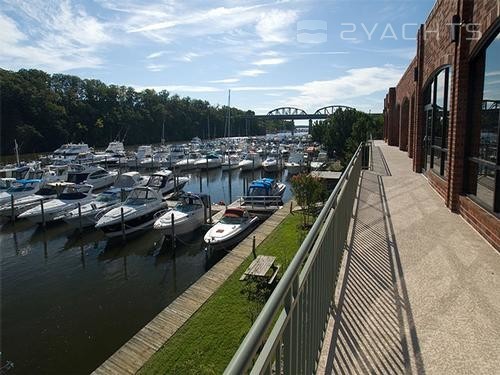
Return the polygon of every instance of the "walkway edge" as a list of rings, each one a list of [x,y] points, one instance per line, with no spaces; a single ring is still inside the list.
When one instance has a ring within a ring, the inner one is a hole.
[[[204,274],[185,291],[157,315],[145,326],[95,370],[91,373],[95,375],[114,374],[134,374],[141,369],[144,365],[191,317],[219,288],[252,252],[252,237],[256,236],[256,246],[263,242],[267,236],[289,215],[291,202],[287,202],[282,208],[278,210],[236,247],[208,271]]]

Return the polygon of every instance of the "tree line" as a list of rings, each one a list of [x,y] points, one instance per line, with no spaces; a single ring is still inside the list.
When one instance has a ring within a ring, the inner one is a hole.
[[[103,147],[113,140],[123,140],[126,145],[160,143],[163,125],[165,129],[165,138],[167,142],[189,140],[196,136],[206,138],[224,137],[228,110],[227,106],[214,106],[207,101],[174,95],[166,91],[157,92],[150,89],[138,91],[131,87],[106,84],[96,79],[82,79],[76,76],[61,74],[49,74],[43,71],[22,69],[16,72],[0,69],[1,147],[1,155],[12,154],[14,149],[14,139],[18,142],[21,153],[31,153],[51,151],[65,143],[83,141],[94,147]],[[255,114],[251,111],[245,111],[231,107],[231,135],[263,135],[267,130],[275,130],[283,126],[289,128],[290,124],[280,122],[246,121],[244,116]]]

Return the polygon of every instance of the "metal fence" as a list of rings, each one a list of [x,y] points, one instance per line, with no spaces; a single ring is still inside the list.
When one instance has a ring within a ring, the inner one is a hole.
[[[361,144],[354,155],[304,241],[272,294],[226,369],[224,374],[241,374],[249,372],[253,374],[302,374],[315,372],[332,304],[338,272],[352,216],[352,211],[359,180],[361,169],[367,167],[369,162],[366,149],[370,145]]]

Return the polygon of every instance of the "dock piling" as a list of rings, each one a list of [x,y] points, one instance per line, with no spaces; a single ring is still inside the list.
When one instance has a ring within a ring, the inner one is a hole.
[[[121,209],[121,226],[122,236],[122,240],[125,241],[125,231],[124,214],[124,210],[122,206]]]
[[[82,217],[81,206],[81,202],[78,202],[78,207],[79,223],[79,230],[81,234],[82,231]]]
[[[253,235],[252,244],[252,253],[255,260],[257,256],[256,253],[256,239],[255,235]]]
[[[10,197],[11,205],[11,219],[14,223],[15,219],[15,212],[14,201],[14,197],[12,193]]]
[[[208,201],[209,217],[209,224],[211,225],[213,223],[212,220],[212,209],[211,198],[212,197],[208,196]]]
[[[171,213],[171,217],[172,235],[172,247],[175,251],[176,246],[175,235],[175,222],[174,213]]]
[[[41,207],[42,223],[43,228],[47,227],[46,226],[45,218],[44,207],[43,199],[40,200]]]

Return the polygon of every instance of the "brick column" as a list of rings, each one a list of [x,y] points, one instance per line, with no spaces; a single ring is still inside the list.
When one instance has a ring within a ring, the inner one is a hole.
[[[422,87],[423,85],[424,47],[424,25],[421,25],[417,37],[417,64],[418,74],[415,92],[415,122],[413,158],[413,170],[418,173],[421,173],[422,163],[422,140],[424,132],[425,121],[424,116],[424,108]]]
[[[396,103],[396,90],[393,86],[389,89],[388,104],[388,144],[391,146],[398,146],[398,129]]]
[[[414,144],[415,122],[415,94],[413,93],[410,101],[409,114],[409,119],[408,140],[408,156],[413,159],[414,151]]]

